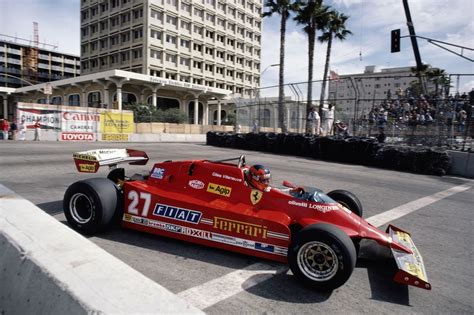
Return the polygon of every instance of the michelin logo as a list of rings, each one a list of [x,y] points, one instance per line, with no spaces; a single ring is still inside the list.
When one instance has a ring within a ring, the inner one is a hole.
[[[173,219],[180,221],[187,222],[195,224],[198,224],[203,213],[196,211],[180,208],[162,204],[156,204],[153,214],[157,216],[165,217]]]

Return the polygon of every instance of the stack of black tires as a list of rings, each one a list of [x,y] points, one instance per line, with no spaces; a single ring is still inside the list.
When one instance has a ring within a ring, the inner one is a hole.
[[[209,131],[207,135],[207,145],[247,150],[252,150],[291,155],[309,157],[323,160],[379,167],[423,174],[440,175],[445,175],[450,167],[450,158],[445,150],[428,147],[411,147],[396,145],[380,144],[375,138],[331,136],[326,137],[298,134],[255,133],[241,134],[217,132]]]

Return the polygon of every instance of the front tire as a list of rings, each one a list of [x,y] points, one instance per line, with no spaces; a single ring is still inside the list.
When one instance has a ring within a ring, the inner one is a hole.
[[[66,218],[70,226],[74,229],[85,234],[94,234],[103,230],[108,226],[117,210],[118,202],[118,190],[115,184],[110,180],[103,178],[92,178],[76,182],[69,186],[65,193],[63,200],[63,207]]]
[[[356,262],[356,251],[353,242],[343,231],[332,225],[328,224],[315,224],[306,227],[300,231],[292,242],[289,248],[288,255],[289,266],[296,278],[311,288],[324,291],[333,290],[344,284],[350,277],[354,269]]]
[[[351,211],[358,216],[361,217],[363,216],[363,208],[361,203],[357,197],[352,193],[348,191],[344,190],[336,190],[329,192],[327,195],[335,201],[339,203]]]

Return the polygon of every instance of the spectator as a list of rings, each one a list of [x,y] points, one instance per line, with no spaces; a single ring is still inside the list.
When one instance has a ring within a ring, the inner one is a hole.
[[[35,133],[34,141],[40,141],[40,128],[41,130],[40,118],[38,117],[34,125]]]
[[[336,120],[334,128],[335,128],[335,134],[338,135],[344,136],[348,136],[348,134],[347,129],[348,129],[347,125],[340,121],[340,120]]]
[[[379,143],[384,143],[386,138],[386,136],[384,132],[384,128],[379,128],[379,133],[377,137],[377,139]]]
[[[252,133],[257,133],[259,132],[258,127],[258,121],[256,118],[253,123],[252,129]]]
[[[17,135],[18,127],[16,122],[17,120],[15,117],[12,122],[10,126],[10,130],[12,134],[12,138],[13,140],[17,140]]]
[[[310,132],[313,135],[319,135],[320,131],[320,117],[316,109],[317,108],[313,106],[310,111],[307,118],[308,123]]]
[[[323,110],[324,123],[323,128],[323,135],[325,136],[330,135],[330,134],[332,130],[334,118],[334,111],[333,104],[329,104],[328,109]]]
[[[458,124],[458,132],[463,133],[465,129],[465,126],[467,118],[467,114],[465,110],[461,110],[459,113]]]
[[[3,140],[8,140],[8,133],[10,129],[10,125],[7,119],[3,119],[0,125],[1,125],[1,129],[3,134]]]

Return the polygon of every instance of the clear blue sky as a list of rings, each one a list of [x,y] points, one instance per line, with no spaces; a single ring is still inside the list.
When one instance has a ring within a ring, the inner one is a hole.
[[[342,43],[334,42],[331,68],[340,74],[361,73],[367,65],[376,65],[377,69],[404,66],[411,66],[415,65],[412,48],[409,39],[402,39],[402,52],[394,54],[390,54],[390,30],[400,28],[403,36],[408,34],[402,0],[332,0],[325,3],[350,16],[347,27],[355,34]],[[79,0],[0,0],[0,33],[31,40],[33,36],[33,21],[38,21],[40,42],[58,45],[58,51],[79,55],[80,51],[80,23],[79,16],[80,4]],[[474,48],[474,0],[409,0],[410,7],[417,35]],[[289,21],[287,30],[286,49],[287,56],[285,70],[285,82],[301,82],[307,79],[307,43],[305,34],[293,21]],[[419,44],[423,63],[444,69],[449,73],[467,73],[474,74],[474,64],[428,43],[424,40],[419,40]],[[262,71],[267,65],[279,63],[279,17],[264,18],[262,41]],[[316,47],[314,79],[321,79],[326,51],[326,47],[318,43]],[[262,78],[262,86],[276,85],[278,80],[278,67],[268,68]],[[474,76],[461,81],[460,91],[470,91],[474,86]],[[466,56],[474,59],[474,53],[465,51]]]

